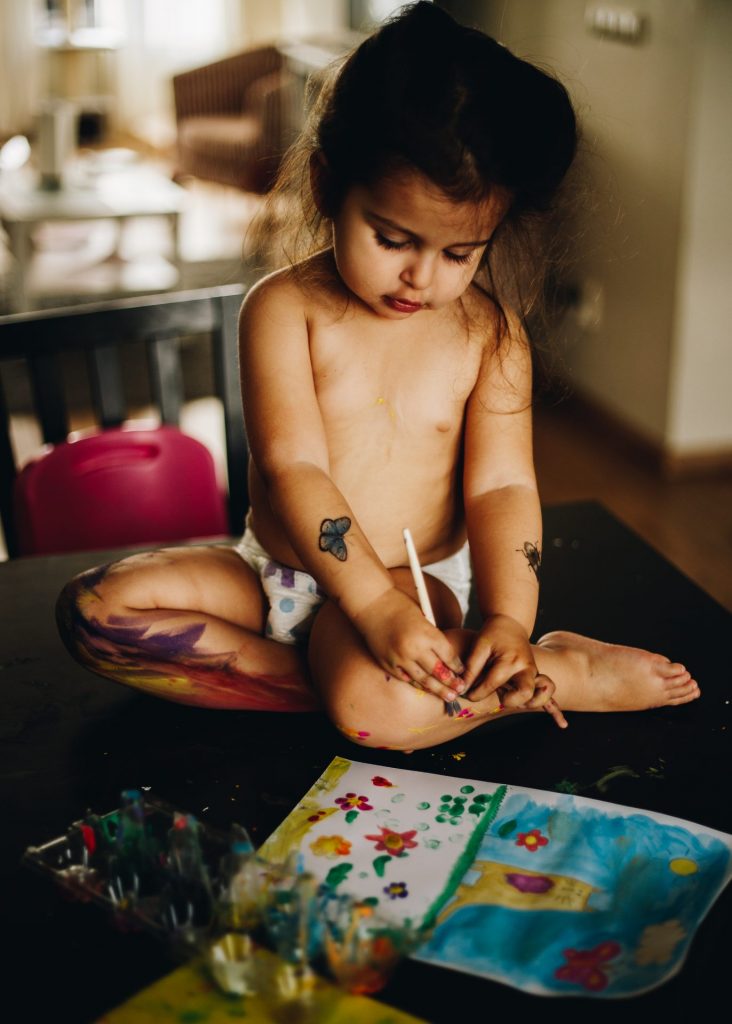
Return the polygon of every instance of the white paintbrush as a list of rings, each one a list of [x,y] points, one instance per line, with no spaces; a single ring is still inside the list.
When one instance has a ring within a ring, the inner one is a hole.
[[[425,617],[432,625],[436,626],[434,614],[426,587],[422,570],[417,554],[411,533],[409,528],[404,528],[403,532],[409,563],[422,612]]]
[[[416,589],[421,610],[426,619],[434,626],[437,626],[421,567],[411,533],[410,528],[403,528],[403,534],[411,572]],[[445,701],[446,710],[449,715],[461,710],[460,702],[456,701]]]

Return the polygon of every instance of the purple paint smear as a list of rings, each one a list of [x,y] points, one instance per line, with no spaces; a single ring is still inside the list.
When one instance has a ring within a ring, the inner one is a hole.
[[[163,631],[147,636],[145,635],[150,627],[149,622],[138,625],[122,625],[125,617],[113,616],[106,625],[95,618],[89,623],[94,629],[95,634],[116,645],[133,646],[150,654],[169,659],[196,656],[195,645],[200,639],[205,629],[205,623],[193,624],[177,631]],[[139,623],[141,617],[135,617],[135,622]]]
[[[553,888],[555,884],[553,880],[545,876],[534,876],[516,873],[509,873],[504,876],[507,882],[519,891],[523,893],[532,893],[541,894],[546,892]]]
[[[101,582],[109,571],[112,563],[106,563],[102,565],[84,572],[78,579],[83,589],[94,593],[97,584]]]
[[[157,610],[131,616],[111,616],[105,623],[92,616],[88,618],[81,610],[81,593],[95,593],[95,588],[105,577],[111,566],[103,565],[78,576],[63,589],[56,606],[56,617],[61,637],[72,656],[100,675],[180,703],[209,708],[298,712],[316,711],[321,707],[319,701],[303,674],[295,671],[284,675],[267,675],[251,671],[242,671],[236,667],[236,652],[205,653],[195,649],[205,629],[205,623],[190,624],[177,629],[171,624],[166,632],[145,635],[159,621],[188,613]],[[177,669],[171,676],[171,665],[178,665]]]

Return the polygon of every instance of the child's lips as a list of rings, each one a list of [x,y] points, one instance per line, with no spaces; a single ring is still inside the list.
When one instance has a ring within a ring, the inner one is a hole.
[[[398,312],[409,313],[417,312],[423,308],[423,304],[387,295],[383,299],[391,308]]]

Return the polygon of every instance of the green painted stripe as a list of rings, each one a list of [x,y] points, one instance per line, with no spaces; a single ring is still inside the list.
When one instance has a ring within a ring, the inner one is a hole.
[[[506,794],[508,788],[505,784],[498,787],[491,797],[486,812],[481,817],[470,839],[454,866],[442,891],[429,907],[426,913],[421,927],[426,930],[432,928],[439,912],[447,901],[454,895],[462,879],[474,860],[485,832],[495,819]]]

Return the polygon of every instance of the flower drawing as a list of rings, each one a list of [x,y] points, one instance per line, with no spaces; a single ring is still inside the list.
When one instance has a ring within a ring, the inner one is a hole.
[[[408,895],[407,883],[403,882],[393,882],[383,888],[383,892],[392,900],[399,898],[406,898]]]
[[[671,960],[677,946],[686,937],[686,932],[679,919],[672,919],[662,923],[647,926],[642,933],[634,958],[639,965],[644,966],[651,964],[664,964]]]
[[[310,848],[316,856],[327,857],[325,858],[334,859],[340,856],[349,856],[351,849],[351,842],[338,835],[322,836],[310,844]]]
[[[339,797],[335,799],[335,803],[339,805],[340,809],[345,811],[352,810],[372,810],[373,808],[366,796],[360,795],[352,792],[346,794],[345,797]]]
[[[533,829],[527,833],[519,833],[516,841],[516,845],[523,846],[530,852],[536,852],[539,848],[547,845],[549,841],[548,838],[542,835],[539,829]]]
[[[605,941],[592,949],[586,950],[567,949],[562,952],[568,962],[555,971],[555,977],[560,980],[581,985],[588,990],[595,992],[603,990],[608,984],[608,976],[602,968],[610,960],[618,956],[621,951],[621,946],[613,941]]]
[[[392,830],[380,825],[381,835],[366,835],[365,839],[376,842],[375,851],[384,851],[391,856],[398,857],[406,855],[408,849],[416,848],[418,844],[413,838],[416,834],[416,829],[401,833]]]

